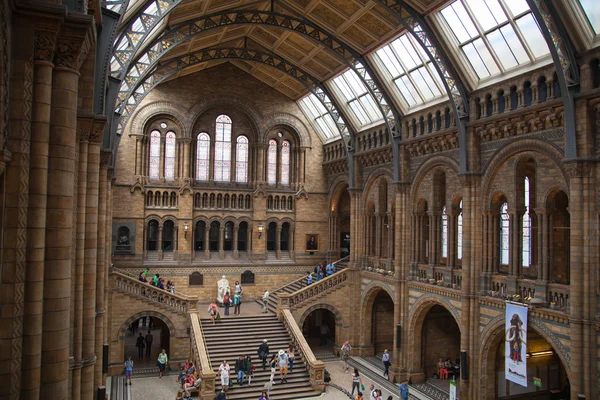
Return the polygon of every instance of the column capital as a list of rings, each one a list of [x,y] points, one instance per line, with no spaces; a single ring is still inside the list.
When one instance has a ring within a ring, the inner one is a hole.
[[[58,32],[58,26],[57,29],[45,30],[34,30],[34,60],[37,62],[44,62],[53,63],[57,40]]]
[[[78,21],[70,21],[64,24],[57,41],[56,50],[54,57],[54,63],[56,67],[61,67],[71,69],[75,71],[79,70],[87,56],[95,40],[93,26],[93,19],[80,20]]]
[[[89,139],[90,142],[98,144],[102,142],[103,135],[105,126],[107,122],[107,117],[102,115],[96,115],[93,117],[92,128]]]
[[[110,164],[110,163],[112,156],[112,151],[109,149],[102,149],[101,151],[100,168],[103,169],[107,169]]]

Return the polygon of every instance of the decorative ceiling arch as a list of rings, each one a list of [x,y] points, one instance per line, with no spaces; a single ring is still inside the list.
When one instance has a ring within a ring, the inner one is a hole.
[[[468,93],[464,84],[426,20],[404,0],[377,0],[377,2],[386,7],[391,14],[410,32],[431,60],[441,78],[445,89],[451,101],[455,117],[458,134],[460,161],[460,172],[465,174],[468,170],[466,128],[466,123],[469,117],[469,108]]]

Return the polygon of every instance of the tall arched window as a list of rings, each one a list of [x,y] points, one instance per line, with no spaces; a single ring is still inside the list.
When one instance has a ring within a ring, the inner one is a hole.
[[[236,181],[242,183],[248,182],[248,140],[246,136],[240,136],[237,138],[236,157]]]
[[[522,218],[522,267],[529,267],[531,264],[532,237],[531,233],[532,229],[531,218],[529,211],[530,205],[530,181],[528,177],[524,177],[524,201],[525,211]]]
[[[176,136],[174,132],[170,131],[166,133],[165,148],[165,157],[164,174],[165,178],[169,180],[173,180],[175,176],[175,168],[176,146]]]
[[[442,255],[440,255],[444,258],[448,258],[448,218],[446,206],[442,206],[442,212],[441,217],[442,221],[441,240],[441,245]]]
[[[230,118],[225,115],[219,115],[216,120],[215,156],[214,171],[214,180],[218,182],[229,182],[230,178],[231,150],[231,141],[232,123]]]
[[[285,140],[282,142],[281,157],[281,175],[280,180],[281,184],[285,185],[289,185],[290,181],[290,145],[289,141]]]
[[[505,202],[500,205],[500,263],[505,265],[509,263],[509,239],[510,221],[508,213],[508,206],[506,202]]]
[[[200,181],[208,181],[209,179],[210,148],[210,136],[205,132],[201,132],[197,137],[197,143],[196,166],[196,179]]]
[[[161,139],[160,132],[155,130],[151,132],[150,139],[150,148],[149,171],[149,177],[157,179],[159,178],[160,162],[160,143]]]
[[[276,185],[277,175],[277,142],[273,139],[269,140],[268,154],[267,159],[268,159],[267,168],[267,180],[268,184]]]
[[[463,234],[463,203],[461,199],[459,205],[460,210],[459,214],[457,218],[457,259],[462,261]]]

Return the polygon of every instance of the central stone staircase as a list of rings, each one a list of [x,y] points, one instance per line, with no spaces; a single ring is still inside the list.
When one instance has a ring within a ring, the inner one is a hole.
[[[234,383],[229,389],[227,396],[228,400],[242,400],[257,399],[270,377],[270,368],[268,363],[264,371],[258,358],[257,351],[260,344],[267,338],[271,354],[287,348],[292,339],[283,323],[279,321],[275,315],[269,313],[259,316],[229,317],[218,322],[213,326],[211,319],[200,319],[201,325],[212,369],[217,373],[216,387],[220,389],[220,380],[218,373],[220,364],[225,360],[231,365],[230,376]],[[278,370],[274,377],[275,384],[271,390],[271,398],[280,399],[298,399],[319,396],[320,393],[312,389],[307,368],[300,354],[296,350],[293,371],[288,374],[287,383],[281,384]],[[240,387],[237,383],[237,372],[234,364],[241,354],[243,356],[250,355],[256,368],[251,387],[246,383]]]

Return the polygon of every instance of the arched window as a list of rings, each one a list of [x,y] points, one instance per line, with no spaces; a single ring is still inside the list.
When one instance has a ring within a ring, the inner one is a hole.
[[[280,180],[281,184],[285,185],[289,185],[290,181],[290,145],[289,141],[285,140],[282,142],[281,157],[281,175]]]
[[[446,206],[442,206],[442,212],[441,216],[442,222],[441,239],[441,243],[442,257],[447,259],[448,255],[448,218]]]
[[[197,137],[197,143],[196,166],[196,179],[200,181],[208,181],[209,179],[210,148],[210,136],[205,132],[201,132]]]
[[[269,142],[268,153],[267,176],[267,180],[268,184],[276,185],[277,175],[277,142],[272,138]]]
[[[215,156],[214,171],[214,180],[218,182],[230,182],[231,149],[231,141],[232,123],[230,118],[225,115],[219,115],[216,120]]]
[[[510,221],[508,213],[508,206],[506,202],[505,202],[500,205],[500,264],[507,265],[509,262],[509,239]]]
[[[236,181],[242,183],[248,182],[248,141],[247,137],[243,136],[239,136],[237,139],[236,156]]]
[[[529,211],[530,205],[530,181],[528,177],[524,177],[524,201],[525,211],[522,218],[522,267],[528,267],[531,265],[532,241],[532,235],[531,233],[532,229],[531,218]]]
[[[176,136],[174,132],[170,131],[166,133],[165,148],[165,157],[164,174],[165,178],[169,180],[173,180],[175,176],[175,166],[176,144]]]
[[[457,259],[462,261],[463,234],[463,203],[461,199],[459,205],[460,210],[459,214],[457,218]]]
[[[159,131],[152,131],[150,137],[150,148],[149,171],[149,178],[159,179],[160,161],[160,143],[161,139]]]

